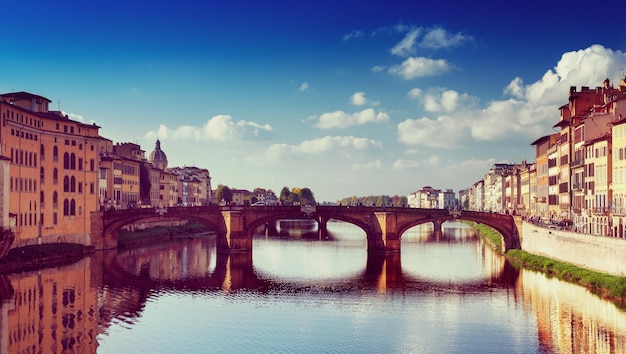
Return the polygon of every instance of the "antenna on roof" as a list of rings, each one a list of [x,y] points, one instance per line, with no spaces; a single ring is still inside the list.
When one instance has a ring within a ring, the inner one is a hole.
[[[58,109],[59,113],[61,110],[61,106],[60,99],[58,99]]]

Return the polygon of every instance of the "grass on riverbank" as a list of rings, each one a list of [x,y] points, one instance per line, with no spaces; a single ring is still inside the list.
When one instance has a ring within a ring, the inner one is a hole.
[[[499,252],[501,252],[502,248],[503,239],[501,234],[490,226],[469,221],[461,221],[471,226],[480,233],[481,236],[486,239],[490,243],[493,248]]]
[[[549,276],[585,287],[594,293],[604,298],[607,298],[619,303],[623,306],[626,305],[626,277],[621,277],[593,271],[576,266],[572,264],[559,261],[549,258],[528,253],[522,250],[512,249],[506,252],[504,256],[515,265],[528,269],[545,273]],[[502,250],[502,235],[494,229],[485,225],[473,223],[469,223],[490,243],[498,250]]]
[[[562,262],[545,257],[531,254],[521,250],[512,249],[506,252],[505,256],[514,263],[523,266],[524,268],[542,272],[550,276],[554,276],[558,279],[583,286],[598,295],[619,301],[623,303],[626,299],[626,277],[621,277],[593,271],[578,267],[568,263]]]

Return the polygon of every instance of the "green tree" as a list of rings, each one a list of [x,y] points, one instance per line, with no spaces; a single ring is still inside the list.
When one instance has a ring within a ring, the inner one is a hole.
[[[225,201],[227,205],[228,203],[229,205],[232,200],[232,193],[231,189],[227,186],[225,185],[219,184],[216,190],[216,198],[218,202]]]

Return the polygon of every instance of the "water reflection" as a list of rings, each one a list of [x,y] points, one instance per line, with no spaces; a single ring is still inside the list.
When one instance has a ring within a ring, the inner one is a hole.
[[[139,324],[149,322],[153,331],[163,331],[177,315],[156,306],[163,301],[173,301],[171,308],[188,308],[193,298],[232,299],[242,296],[258,306],[265,301],[280,301],[276,294],[305,294],[310,297],[331,295],[337,312],[360,308],[356,318],[363,320],[344,331],[364,330],[369,322],[364,319],[375,314],[381,322],[387,314],[381,309],[371,312],[379,298],[401,299],[398,305],[387,302],[394,321],[413,334],[402,345],[413,348],[417,337],[430,349],[441,348],[443,343],[429,342],[423,321],[429,321],[439,332],[443,327],[451,335],[466,341],[466,348],[473,348],[475,337],[484,338],[465,327],[467,311],[476,311],[470,304],[486,297],[479,313],[472,313],[477,322],[468,324],[475,327],[485,319],[484,313],[493,313],[487,319],[504,321],[493,325],[503,330],[514,324],[508,336],[515,337],[530,317],[536,328],[529,333],[536,333],[540,351],[559,353],[590,352],[607,353],[626,352],[626,314],[615,306],[579,287],[527,271],[517,271],[500,256],[490,250],[466,227],[457,224],[445,225],[440,236],[425,228],[413,229],[403,235],[402,253],[386,256],[368,254],[363,231],[348,224],[331,222],[328,226],[329,238],[311,237],[308,232],[299,232],[294,236],[259,235],[253,242],[253,253],[233,254],[217,254],[213,238],[198,238],[124,251],[99,252],[72,265],[0,277],[1,319],[0,353],[60,352],[96,352],[103,342],[109,343],[120,337],[120,331],[132,331],[139,341],[150,341],[154,333],[143,334],[134,331]],[[259,311],[246,313],[246,324],[260,322],[265,329],[267,317],[257,318]],[[241,328],[236,321],[228,324],[236,331],[255,332],[261,328]],[[511,347],[520,346],[528,352],[533,342],[532,337],[529,342],[511,343]],[[298,313],[318,310],[298,308]],[[403,302],[410,302],[410,307],[403,310]],[[444,346],[445,351],[460,351],[453,348]],[[309,338],[314,344],[322,338]],[[284,317],[271,325],[279,326]]]
[[[543,274],[527,270],[522,270],[520,280],[516,286],[516,291],[523,299],[524,306],[536,316],[539,340],[543,347],[553,352],[566,353],[626,353],[626,313],[614,304],[601,299],[584,288],[552,278],[548,278]]]

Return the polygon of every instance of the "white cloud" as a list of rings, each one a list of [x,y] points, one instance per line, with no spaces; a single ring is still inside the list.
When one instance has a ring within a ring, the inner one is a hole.
[[[435,155],[423,160],[417,160],[399,159],[395,161],[391,167],[395,170],[401,170],[414,169],[426,167],[432,167],[441,165],[441,161],[439,157]]]
[[[452,70],[453,66],[444,59],[431,59],[423,57],[409,57],[402,64],[393,66],[389,68],[388,72],[402,77],[407,80],[418,77],[433,76],[445,73]]]
[[[258,137],[261,133],[268,132],[272,132],[272,127],[267,124],[261,124],[242,120],[234,121],[230,115],[218,115],[209,119],[203,126],[199,127],[187,125],[183,125],[173,129],[161,124],[157,131],[151,131],[145,134],[145,138],[149,139],[162,138],[160,139],[183,140],[190,139],[200,141],[204,140],[225,141],[239,140],[251,137]]]
[[[306,91],[307,90],[309,86],[307,82],[303,82],[300,86],[299,91],[302,92]]]
[[[523,85],[523,81],[520,77],[515,77],[509,84],[505,89],[504,92],[505,95],[510,95],[515,98],[519,99],[523,98],[524,90]]]
[[[553,132],[552,127],[559,119],[558,107],[568,102],[570,86],[578,87],[585,86],[592,87],[601,86],[604,79],[609,78],[615,86],[615,80],[621,79],[621,68],[626,67],[626,54],[620,51],[613,51],[597,44],[588,48],[563,54],[553,70],[549,70],[538,80],[525,86],[521,77],[515,77],[503,90],[510,98],[488,102],[482,109],[477,107],[478,99],[469,95],[450,90],[409,95],[422,101],[427,111],[447,114],[433,119],[426,117],[418,119],[408,119],[398,125],[398,138],[400,142],[410,145],[419,145],[435,147],[462,147],[470,137],[476,141],[505,141],[520,140],[531,141],[543,135]]]
[[[351,103],[358,106],[367,104],[367,100],[365,97],[365,93],[363,92],[355,92],[351,97]]]
[[[372,67],[371,71],[375,73],[380,72],[385,70],[385,66],[375,66],[373,67]]]
[[[406,56],[411,55],[415,53],[415,43],[418,37],[421,33],[421,28],[417,28],[409,31],[401,41],[391,48],[390,52],[395,55],[402,56]]]
[[[345,128],[350,126],[366,124],[368,123],[383,122],[389,121],[389,117],[387,113],[381,112],[376,113],[374,109],[369,108],[360,112],[349,114],[341,110],[322,114],[319,118],[318,122],[313,126],[323,129],[340,128]]]
[[[374,161],[360,164],[358,163],[353,164],[352,167],[353,170],[363,170],[367,169],[380,170],[382,167],[382,163],[379,159]]]
[[[265,155],[268,161],[277,162],[291,156],[303,155],[320,154],[330,152],[336,154],[339,150],[350,151],[361,151],[373,148],[382,148],[382,143],[376,140],[351,136],[328,136],[320,138],[304,141],[298,145],[278,144],[273,144],[265,151]]]
[[[368,100],[365,96],[365,92],[355,92],[351,97],[350,99],[352,104],[357,106],[368,105],[366,104],[373,105],[378,105],[379,103],[380,102],[372,101]]]
[[[421,47],[435,49],[447,48],[452,47],[456,47],[468,41],[473,40],[471,36],[468,36],[461,33],[451,34],[446,30],[442,28],[434,28],[425,33],[422,40],[420,44]]]
[[[478,101],[478,97],[473,97],[465,93],[461,94],[456,91],[437,88],[438,89],[433,89],[423,96],[422,100],[425,110],[431,112],[441,112],[450,113],[462,109],[466,110],[475,105]]]
[[[407,96],[412,99],[415,99],[421,96],[422,92],[422,90],[418,88],[413,88],[408,92]]]
[[[390,52],[394,55],[406,57],[407,56],[413,55],[417,52],[417,48],[432,49],[438,49],[456,47],[461,45],[466,42],[473,41],[473,37],[460,33],[452,34],[445,29],[440,27],[430,29],[425,31],[422,27],[419,28],[403,29],[408,31],[403,39],[391,48]],[[423,34],[421,40],[418,38]]]
[[[448,116],[441,116],[434,120],[424,117],[417,119],[408,119],[398,124],[397,127],[398,140],[403,143],[411,145],[421,145],[440,148],[453,148],[457,147],[460,140],[466,133],[464,132],[467,128],[463,122]]]
[[[347,34],[342,37],[342,40],[347,41],[349,40],[363,37],[365,33],[361,30],[355,30]]]

